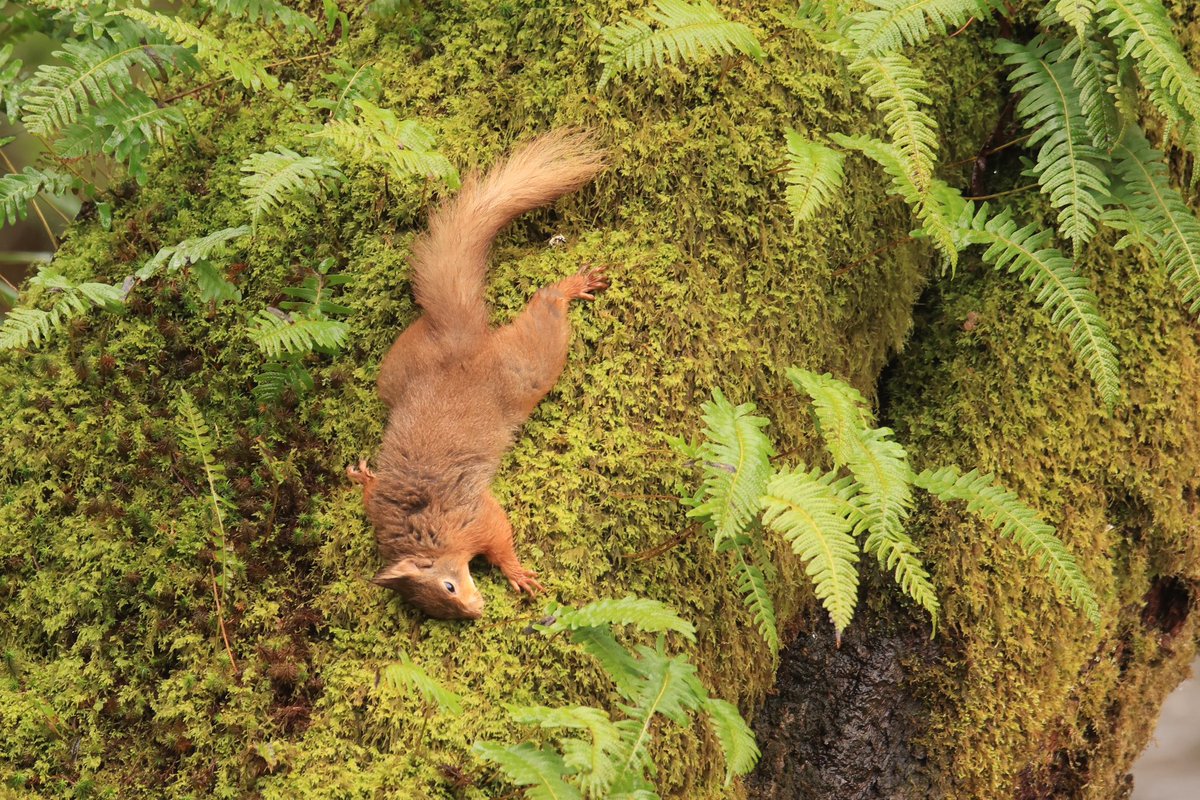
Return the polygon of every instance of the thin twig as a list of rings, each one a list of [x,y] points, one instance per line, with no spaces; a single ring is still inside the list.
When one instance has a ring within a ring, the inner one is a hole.
[[[1037,187],[1039,183],[1031,183],[1025,185],[1001,192],[991,194],[975,196],[967,196],[962,199],[969,200],[987,200],[1025,191]]]
[[[966,23],[957,30],[952,33],[949,38],[954,38],[962,33],[976,21],[976,19],[973,15],[972,17],[968,19]]]
[[[58,248],[58,242],[46,219],[36,201],[36,196],[31,203],[35,212],[40,220],[51,243],[55,250]],[[10,173],[14,174],[18,174],[16,167],[4,152],[0,149],[0,155]]]
[[[889,242],[873,250],[869,253],[847,265],[839,268],[833,272],[833,277],[841,277],[859,266],[867,260],[913,239],[910,235],[905,235]]]
[[[233,76],[225,76],[171,96],[162,101],[166,105],[233,79]],[[285,59],[269,63],[262,67],[268,69],[280,66],[293,64],[309,60],[326,57],[333,53],[333,48],[324,51],[292,59]]]
[[[1033,135],[1033,133],[1023,135],[998,146],[992,149],[979,153],[967,158],[945,164],[946,167],[953,167],[958,166],[976,161],[979,157],[986,157],[1016,145],[1022,143]]]
[[[217,615],[219,627],[224,643],[225,648],[235,673],[238,672],[237,664],[231,648],[223,616],[223,607],[217,589],[215,574],[210,563],[209,567],[211,586],[217,610]]]
[[[619,557],[627,561],[639,561],[654,558],[670,550],[695,535],[702,527],[698,524],[694,524],[687,529],[668,540],[650,549],[631,554],[621,554]]]

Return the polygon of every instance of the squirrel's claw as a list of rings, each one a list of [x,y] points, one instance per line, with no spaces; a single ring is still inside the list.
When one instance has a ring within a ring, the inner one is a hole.
[[[579,299],[594,300],[594,293],[608,288],[610,284],[606,272],[605,265],[595,266],[586,264],[572,277],[577,284],[571,286],[571,299]]]

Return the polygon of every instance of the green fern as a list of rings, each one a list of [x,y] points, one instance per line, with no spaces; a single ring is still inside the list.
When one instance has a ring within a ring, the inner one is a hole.
[[[1170,186],[1167,167],[1163,156],[1151,146],[1140,129],[1135,126],[1128,130],[1124,139],[1114,150],[1117,170],[1124,183],[1120,196],[1124,207],[1109,211],[1104,219],[1110,226],[1128,232],[1116,246],[1122,248],[1132,243],[1143,245],[1180,290],[1184,301],[1193,315],[1200,314],[1200,223],[1177,191]]]
[[[256,226],[261,217],[277,208],[287,200],[303,199],[314,201],[324,194],[324,181],[345,179],[333,160],[322,156],[304,156],[280,145],[273,151],[252,154],[242,161],[240,168],[246,175],[239,181],[245,198],[245,206],[251,215],[252,225]]]
[[[305,354],[318,349],[339,350],[348,337],[349,328],[346,323],[335,320],[300,317],[294,318],[282,312],[276,313],[263,309],[254,319],[248,331],[249,337],[269,358],[280,358],[286,355]]]
[[[882,166],[892,179],[888,189],[888,193],[901,197],[912,209],[922,224],[920,234],[927,236],[952,270],[956,267],[958,255],[957,241],[953,218],[944,199],[945,193],[950,190],[939,180],[933,180],[928,188],[922,189],[916,182],[905,157],[895,145],[867,136],[851,136],[835,133],[830,137],[841,146],[859,151]]]
[[[768,580],[764,569],[750,553],[751,541],[738,541],[736,545],[732,541],[726,549],[732,551],[735,582],[745,605],[750,612],[756,627],[772,654],[778,653],[781,647],[778,622],[774,604],[768,586]]]
[[[225,16],[270,24],[277,22],[286,29],[303,31],[313,37],[317,36],[318,28],[315,22],[306,15],[275,0],[203,0],[204,5]]]
[[[13,224],[27,216],[29,204],[41,193],[53,194],[66,194],[74,188],[74,182],[71,178],[53,170],[36,168],[27,166],[19,173],[11,173],[0,177],[0,225]]]
[[[625,15],[618,24],[599,28],[601,38],[600,59],[603,69],[598,85],[601,89],[615,76],[627,71],[636,71],[652,66],[661,67],[672,62],[695,62],[712,55],[732,55],[738,52],[759,60],[764,55],[760,44],[746,25],[729,21],[707,0],[695,0],[694,4],[682,0],[655,0],[655,7],[647,13],[659,25],[657,29],[638,19]]]
[[[703,474],[702,500],[687,516],[700,518],[712,527],[715,547],[742,534],[759,512],[759,501],[771,472],[770,458],[774,453],[771,442],[761,430],[770,423],[767,419],[754,415],[755,404],[747,403],[734,407],[719,390],[715,388],[712,401],[703,403],[704,441],[698,452]]]
[[[1030,132],[1029,145],[1041,144],[1033,170],[1058,213],[1059,230],[1063,236],[1071,240],[1076,258],[1096,233],[1095,223],[1109,197],[1109,160],[1107,154],[1094,145],[1080,104],[1081,97],[1072,80],[1072,62],[1061,60],[1062,42],[1038,36],[1025,45],[1002,40],[996,44],[996,51],[1007,56],[1005,63],[1014,67],[1009,76],[1014,91],[1024,95],[1016,106],[1017,115]]]
[[[1120,46],[1120,58],[1131,57],[1136,60],[1140,77],[1153,103],[1169,122],[1183,126],[1193,152],[1200,152],[1197,141],[1200,131],[1196,124],[1200,117],[1200,79],[1189,64],[1174,35],[1169,14],[1158,0],[1099,0],[1098,22]]]
[[[77,121],[93,105],[107,105],[132,97],[145,97],[144,93],[135,87],[135,77],[131,69],[136,67],[156,75],[160,73],[161,66],[190,66],[194,63],[183,49],[173,45],[141,41],[128,27],[118,27],[109,32],[110,36],[92,41],[68,41],[53,55],[59,63],[43,64],[24,88],[21,106],[21,122],[31,133],[48,138],[57,131]]]
[[[1055,326],[1067,333],[1072,348],[1090,374],[1106,404],[1111,408],[1119,398],[1118,367],[1115,348],[1097,308],[1098,302],[1085,279],[1076,273],[1071,262],[1057,250],[1046,246],[1052,234],[1032,224],[1019,228],[1007,210],[990,219],[986,202],[977,209],[969,202],[965,202],[960,220],[963,240],[967,243],[985,245],[983,260],[1001,270],[1020,273],[1021,280],[1027,281],[1038,303],[1044,307]]]
[[[361,98],[352,102],[359,112],[357,121],[334,119],[327,122],[323,129],[313,135],[329,141],[343,152],[367,165],[381,166],[399,179],[412,175],[419,175],[443,180],[449,188],[458,188],[460,184],[458,172],[442,154],[434,150],[434,136],[418,123],[412,120],[399,121],[393,113]]]
[[[1072,38],[1063,48],[1060,57],[1071,64],[1071,79],[1078,92],[1079,104],[1093,144],[1107,153],[1123,137],[1125,127],[1136,122],[1136,117],[1131,113],[1126,114],[1117,101],[1122,92],[1121,63],[1111,42],[1091,33],[1087,36]]]
[[[231,242],[251,233],[249,225],[230,228],[223,228],[203,236],[186,239],[174,245],[163,247],[134,273],[137,280],[146,281],[165,268],[169,272],[173,272],[189,265],[212,259],[221,256]]]
[[[21,93],[19,78],[23,67],[23,61],[11,57],[14,49],[14,43],[9,43],[0,48],[0,108],[10,119],[14,119],[20,106],[19,100]]]
[[[549,708],[541,705],[507,707],[514,721],[558,733],[558,750],[525,743],[507,746],[494,742],[479,741],[473,747],[477,755],[498,765],[512,783],[526,788],[530,798],[646,799],[659,797],[647,776],[657,771],[650,750],[662,717],[686,728],[697,711],[705,715],[725,758],[727,786],[735,776],[749,773],[760,756],[752,732],[734,705],[710,696],[685,655],[667,655],[661,635],[655,647],[638,646],[635,652],[616,642],[608,624],[633,624],[643,631],[689,631],[693,628],[662,604],[641,598],[628,597],[620,600],[603,600],[575,610],[552,604],[546,609],[552,624],[538,627],[549,636],[567,630],[573,641],[595,656],[614,681],[624,702],[618,707],[625,717],[616,721],[602,709],[580,706]]]
[[[935,471],[926,470],[915,477],[914,483],[946,501],[965,501],[969,511],[978,515],[994,528],[1015,541],[1046,571],[1052,582],[1069,595],[1076,606],[1080,608],[1098,628],[1101,622],[1099,607],[1094,591],[1072,555],[1055,533],[1054,528],[1040,519],[1036,513],[1010,492],[995,484],[991,475],[982,475],[974,470],[963,475],[954,466],[947,466]]]
[[[918,44],[934,34],[945,35],[952,29],[963,26],[970,18],[983,19],[989,17],[993,10],[993,3],[988,0],[867,0],[872,9],[855,13],[844,19],[843,26],[846,34],[857,46],[863,55],[869,55],[897,51],[906,45]]]
[[[410,688],[421,694],[426,704],[439,710],[457,716],[462,714],[462,697],[444,687],[413,661],[404,651],[400,651],[398,662],[390,664],[381,670],[381,677],[391,687],[397,689]]]
[[[183,448],[200,464],[205,476],[215,529],[214,542],[221,570],[217,580],[223,591],[228,588],[230,572],[235,572],[239,567],[236,556],[228,549],[223,510],[236,508],[226,495],[229,487],[224,464],[215,457],[214,433],[195,404],[194,400],[187,390],[181,388],[176,402],[177,426]]]
[[[922,75],[905,56],[898,54],[882,55],[863,55],[853,62],[850,67],[859,77],[869,96],[875,99],[888,127],[888,133],[894,146],[903,160],[912,182],[920,192],[928,192],[933,178],[933,170],[938,142],[937,124],[924,108],[932,102],[926,93],[927,85]]]
[[[289,389],[298,396],[312,390],[315,384],[311,375],[301,363],[287,362],[270,362],[255,377],[255,385],[252,392],[258,403],[271,404],[278,402]]]
[[[215,36],[186,21],[147,10],[134,8],[122,8],[116,12],[132,19],[180,44],[195,50],[196,56],[202,62],[210,65],[219,72],[225,73],[248,89],[260,90],[264,88],[271,90],[278,88],[278,79],[266,71],[265,66],[243,52],[229,41]]]
[[[832,200],[835,193],[840,190],[844,181],[844,154],[815,142],[806,139],[794,130],[788,129],[787,134],[786,172],[785,177],[788,184],[786,199],[794,221],[794,230],[798,230],[801,223],[812,218]]]
[[[329,98],[323,97],[314,98],[307,103],[308,107],[329,111],[328,120],[343,120],[349,118],[355,111],[354,101],[362,99],[372,103],[377,100],[382,90],[377,71],[371,64],[363,64],[355,67],[348,61],[335,57],[330,60],[338,71],[323,76],[324,80],[331,84],[336,91],[335,95]]]
[[[862,549],[876,556],[882,566],[891,572],[903,591],[928,612],[936,625],[940,607],[932,584],[919,556],[919,549],[903,528],[912,504],[911,486],[912,474],[904,449],[890,438],[892,433],[888,428],[871,428],[872,418],[861,395],[847,384],[830,376],[792,367],[786,373],[795,386],[811,398],[822,436],[837,466],[849,468],[862,491],[852,499],[864,517],[858,527],[869,531]]]
[[[53,142],[54,151],[64,159],[81,159],[105,154],[126,166],[130,176],[143,186],[149,178],[142,163],[150,153],[163,146],[184,123],[182,111],[174,106],[161,106],[153,99],[140,92],[133,93],[97,108],[62,130],[59,138]]]
[[[762,500],[765,511],[763,519],[764,524],[780,533],[806,565],[806,572],[813,581],[815,593],[829,613],[839,639],[851,620],[857,603],[858,585],[858,550],[852,531],[863,517],[850,500],[856,490],[851,479],[837,479],[834,473],[821,474],[819,468],[807,473],[802,465],[794,470],[782,470],[773,477]]]
[[[125,297],[122,288],[95,282],[75,283],[54,270],[45,268],[27,282],[30,287],[43,289],[57,299],[49,310],[19,308],[9,311],[0,325],[0,351],[35,346],[64,328],[69,321],[83,315],[93,308],[99,307],[114,312],[122,311]]]

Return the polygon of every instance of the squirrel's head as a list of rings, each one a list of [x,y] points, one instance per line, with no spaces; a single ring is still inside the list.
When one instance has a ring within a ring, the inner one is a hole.
[[[485,601],[471,578],[468,559],[452,556],[436,558],[408,556],[386,566],[373,577],[372,582],[396,591],[409,602],[432,617],[442,619],[480,619]]]

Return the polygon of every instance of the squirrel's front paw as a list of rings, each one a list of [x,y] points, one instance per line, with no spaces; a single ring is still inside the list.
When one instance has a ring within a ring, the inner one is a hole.
[[[505,573],[513,590],[519,593],[524,592],[528,592],[531,596],[545,589],[536,578],[537,573],[522,567],[518,567],[511,570],[506,570]]]
[[[354,482],[366,485],[375,479],[375,475],[369,467],[366,459],[361,459],[356,467],[352,465],[346,468],[346,474]]]
[[[593,300],[595,292],[607,289],[610,283],[606,273],[606,267],[602,265],[594,267],[585,264],[575,275],[568,279],[571,283],[569,296],[573,299],[580,299]]]

